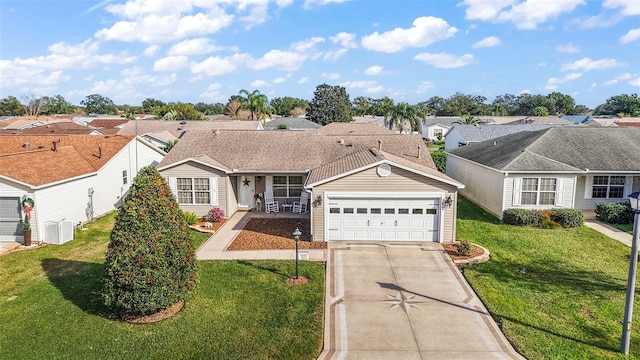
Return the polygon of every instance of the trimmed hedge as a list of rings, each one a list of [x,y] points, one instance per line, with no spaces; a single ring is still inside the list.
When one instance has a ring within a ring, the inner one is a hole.
[[[606,223],[615,224],[630,224],[633,222],[634,214],[629,202],[622,202],[612,203],[602,202],[596,204],[595,213],[598,220]]]
[[[582,226],[584,223],[584,215],[580,210],[564,208],[556,209],[539,210],[533,209],[527,209],[511,208],[504,211],[502,219],[502,222],[506,224],[522,226],[539,225],[543,223],[544,214],[548,215],[552,221],[559,223],[563,228],[570,228]]]
[[[187,294],[196,286],[196,271],[195,252],[189,236],[189,228],[175,198],[166,182],[157,169],[149,166],[142,169],[134,180],[124,204],[118,211],[106,254],[103,295],[105,303],[112,311],[123,318],[152,314],[186,300]]]

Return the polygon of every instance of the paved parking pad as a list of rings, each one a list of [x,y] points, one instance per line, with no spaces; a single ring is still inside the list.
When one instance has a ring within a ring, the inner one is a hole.
[[[340,242],[329,244],[327,268],[327,280],[325,326],[325,344],[320,359],[523,359],[513,349],[459,271],[448,258],[440,244],[434,243],[409,244]]]

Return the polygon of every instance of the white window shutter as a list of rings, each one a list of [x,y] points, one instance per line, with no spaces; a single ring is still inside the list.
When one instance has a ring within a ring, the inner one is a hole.
[[[520,178],[514,178],[513,181],[513,200],[512,198],[513,205],[520,205],[521,203],[521,185],[522,179]]]
[[[175,197],[177,198],[177,178],[175,177],[169,177],[168,179],[168,183],[171,190]]]
[[[585,179],[585,185],[584,198],[587,199],[591,199],[592,197],[593,177],[594,176],[586,176]]]
[[[626,198],[633,192],[633,183],[634,177],[632,176],[626,176],[625,180],[625,184],[623,197]]]
[[[265,176],[265,192],[269,192],[273,193],[273,176]]]
[[[219,180],[215,177],[210,177],[209,179],[210,199],[210,205],[218,205],[218,191],[217,180]]]
[[[564,202],[564,179],[560,178],[557,178],[556,181],[555,206],[562,206]]]

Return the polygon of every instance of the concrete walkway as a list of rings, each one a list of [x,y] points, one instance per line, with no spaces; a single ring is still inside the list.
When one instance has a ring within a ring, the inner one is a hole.
[[[632,243],[632,235],[610,226],[606,224],[599,221],[592,219],[588,219],[590,220],[585,220],[585,226],[589,227],[601,233],[630,247],[631,247]]]
[[[326,280],[324,349],[318,359],[523,359],[512,347],[477,296],[438,243],[404,244],[378,243],[329,243]]]
[[[267,214],[263,212],[248,211],[246,212],[237,212],[228,219],[223,226],[210,237],[197,251],[197,260],[280,260],[295,259],[295,250],[255,250],[233,251],[224,251],[240,232],[248,221],[253,217],[270,218],[282,218],[284,217],[299,218],[299,215],[284,212]],[[307,260],[314,261],[325,261],[327,250],[323,249],[312,249],[310,250],[299,250],[299,256],[307,256]]]

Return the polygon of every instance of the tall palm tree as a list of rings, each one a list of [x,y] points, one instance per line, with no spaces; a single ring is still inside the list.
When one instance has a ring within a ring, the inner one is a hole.
[[[422,124],[424,124],[426,120],[425,113],[416,107],[403,102],[404,103],[399,103],[389,109],[384,117],[384,123],[389,129],[393,130],[394,127],[398,129],[403,134],[406,125],[410,126],[411,131],[420,131]]]
[[[251,118],[253,121],[257,120],[264,119],[268,116],[271,116],[273,112],[266,95],[261,94],[259,90],[255,90],[250,93],[246,89],[241,89],[239,92],[240,95],[245,95],[247,100],[245,104],[247,108],[251,111]]]
[[[477,118],[472,115],[466,114],[468,115],[465,115],[461,116],[460,120],[454,122],[454,123],[463,124],[471,124],[469,125],[477,124],[481,124],[485,122],[478,118]]]

